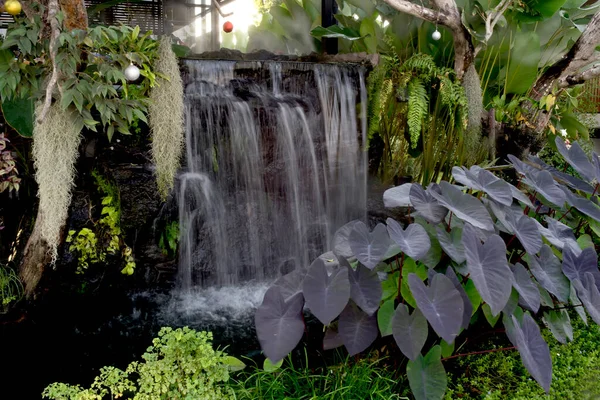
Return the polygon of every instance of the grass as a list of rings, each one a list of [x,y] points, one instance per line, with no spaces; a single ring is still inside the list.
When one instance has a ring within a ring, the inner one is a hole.
[[[587,328],[575,315],[572,319],[574,331],[574,341],[565,345],[558,343],[547,330],[543,331],[546,340],[549,344],[553,363],[553,377],[550,394],[546,395],[537,383],[532,379],[523,366],[517,351],[507,352],[489,353],[483,356],[474,356],[464,357],[457,360],[457,371],[462,373],[449,379],[449,388],[444,399],[521,400],[555,399],[560,400],[591,400],[600,398],[600,327],[589,319]]]
[[[383,359],[362,359],[355,361],[351,358],[347,358],[337,365],[314,368],[307,368],[307,357],[301,365],[293,364],[289,356],[281,368],[274,372],[267,372],[256,366],[252,366],[249,371],[238,376],[232,386],[238,399],[276,399],[280,400],[311,399],[329,400],[338,399],[380,399],[384,400],[409,399],[398,394],[408,387],[407,383],[402,378],[398,379],[394,370],[386,368]]]

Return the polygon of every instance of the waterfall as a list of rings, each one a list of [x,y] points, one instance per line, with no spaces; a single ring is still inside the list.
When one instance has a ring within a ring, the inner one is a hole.
[[[178,184],[180,235],[179,281],[183,291],[198,286],[229,286],[243,282],[271,280],[296,268],[308,266],[313,259],[329,248],[336,229],[352,219],[364,219],[366,214],[366,154],[362,147],[366,142],[366,95],[363,66],[284,62],[249,62],[186,60],[184,65],[186,120],[186,162]]]

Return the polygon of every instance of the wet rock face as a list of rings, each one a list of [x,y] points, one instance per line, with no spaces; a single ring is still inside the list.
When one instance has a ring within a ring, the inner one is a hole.
[[[177,218],[173,200],[163,203],[159,196],[156,184],[153,165],[149,159],[149,143],[147,132],[143,131],[136,136],[126,137],[122,136],[110,143],[104,137],[87,139],[82,144],[82,153],[78,167],[78,174],[65,234],[70,230],[78,231],[85,227],[91,228],[97,231],[101,212],[103,195],[99,191],[91,171],[96,171],[104,178],[118,187],[121,213],[121,237],[128,246],[132,248],[136,263],[136,273],[130,278],[119,273],[124,264],[120,254],[108,256],[106,262],[92,265],[84,276],[73,276],[77,266],[77,255],[69,251],[69,244],[65,243],[61,257],[55,270],[64,281],[71,282],[75,286],[86,280],[93,282],[101,277],[105,280],[104,284],[131,287],[141,287],[154,286],[158,283],[172,281],[176,268],[176,261],[164,255],[158,246],[159,236],[168,222]],[[59,277],[50,277],[51,282]]]

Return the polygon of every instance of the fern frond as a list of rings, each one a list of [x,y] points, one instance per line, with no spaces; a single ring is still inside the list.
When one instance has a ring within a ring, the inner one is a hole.
[[[407,122],[411,139],[411,147],[415,148],[418,142],[420,135],[423,121],[428,112],[429,98],[424,84],[419,78],[414,78],[408,84],[408,92],[409,96],[408,105],[408,115]]]

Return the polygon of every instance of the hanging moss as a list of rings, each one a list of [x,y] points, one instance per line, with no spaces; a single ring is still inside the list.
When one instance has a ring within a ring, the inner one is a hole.
[[[39,210],[39,220],[35,223],[40,225],[41,236],[48,243],[53,263],[57,258],[57,249],[60,242],[61,230],[67,219],[75,173],[75,164],[78,154],[78,147],[81,137],[81,125],[78,121],[78,114],[71,109],[63,110],[58,103],[54,103],[41,123],[35,123],[33,134],[33,155],[35,171],[35,177],[38,184]],[[36,113],[40,112],[42,106],[38,106]]]
[[[157,60],[154,65],[154,72],[158,75],[157,84],[150,92],[149,121],[152,137],[152,157],[156,167],[158,190],[164,200],[174,185],[174,179],[180,164],[180,159],[184,141],[183,114],[183,87],[176,55],[172,50],[170,37],[163,37],[160,41]],[[159,76],[168,77],[166,79]]]
[[[466,164],[471,164],[476,163],[477,155],[483,151],[487,151],[487,144],[481,140],[482,124],[481,118],[484,112],[483,99],[480,78],[473,64],[467,70],[464,76],[463,83],[468,104],[468,120],[465,144]]]

